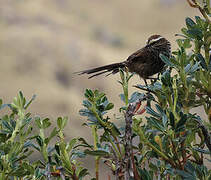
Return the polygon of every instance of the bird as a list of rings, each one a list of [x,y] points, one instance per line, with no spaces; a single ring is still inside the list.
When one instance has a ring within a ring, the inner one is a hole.
[[[89,79],[102,74],[106,74],[106,76],[110,75],[111,74],[115,74],[119,72],[120,68],[124,70],[128,69],[129,72],[138,74],[145,82],[146,84],[146,79],[151,79],[151,77],[155,74],[160,73],[163,69],[165,65],[165,63],[161,60],[160,55],[161,54],[162,54],[169,58],[171,55],[171,45],[169,41],[167,39],[160,35],[151,35],[147,40],[145,46],[132,54],[124,61],[94,68],[77,72],[75,72],[79,75],[88,74],[89,76],[90,74]]]

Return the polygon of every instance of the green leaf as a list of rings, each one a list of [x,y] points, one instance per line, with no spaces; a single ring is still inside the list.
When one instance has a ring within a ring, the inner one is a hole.
[[[121,84],[122,85],[124,84],[120,81],[118,79],[117,82]]]
[[[144,168],[145,169],[138,168],[138,172],[141,178],[141,179],[148,180],[153,180],[153,178],[149,172]]]
[[[103,98],[104,100],[105,95],[106,94],[98,91],[97,92],[95,95],[96,98],[95,101],[101,100]]]
[[[40,148],[35,144],[31,141],[26,141],[24,144],[24,148],[32,147],[38,151],[40,151]]]
[[[94,93],[91,91],[93,90],[87,89],[85,91],[85,97],[89,99],[95,98],[94,97]]]
[[[189,70],[190,72],[191,66],[190,64],[187,64],[184,69],[186,71],[184,72],[188,74]]]
[[[28,102],[24,105],[24,109],[27,109],[28,107],[32,102],[33,101],[35,100],[36,96],[37,95],[33,95],[29,102]]]
[[[168,86],[170,86],[172,84],[172,80],[171,73],[169,70],[166,70],[162,75],[161,80],[163,85]]]
[[[150,118],[147,117],[145,118],[149,121],[147,122],[151,124],[151,126],[152,126],[158,130],[162,132],[166,131],[165,130],[165,129],[155,118],[151,117]]]
[[[201,30],[197,28],[193,28],[195,29],[191,29],[187,31],[188,35],[192,38],[200,40],[203,38],[203,34]]]
[[[159,56],[163,62],[167,65],[171,67],[174,67],[174,65],[169,59],[169,58],[162,54],[159,55]]]
[[[94,115],[90,110],[86,109],[81,109],[80,108],[79,113],[81,116],[85,116],[89,117],[90,116],[94,116]]]
[[[87,175],[89,175],[88,169],[83,168],[80,172],[78,176],[80,177],[78,178],[82,178],[81,179]]]
[[[176,41],[179,47],[183,47],[183,44],[182,39],[177,39]]]
[[[36,136],[35,138],[39,146],[42,147],[44,143],[42,138],[40,136]]]
[[[150,114],[155,117],[161,118],[161,115],[154,111],[151,107],[147,106],[146,109],[147,113]]]
[[[23,176],[29,175],[29,171],[28,173],[27,170],[22,166],[18,166],[20,167],[17,167],[11,170],[13,171],[10,172],[10,176],[25,177]]]
[[[121,135],[120,131],[119,130],[115,124],[113,123],[109,124],[112,125],[111,131],[117,136]]]
[[[198,26],[202,29],[206,29],[205,25],[205,21],[198,16],[195,16],[195,19]]]
[[[41,121],[41,125],[42,129],[44,129],[48,128],[51,124],[51,122],[48,122],[51,120],[48,118],[46,118]]]
[[[187,31],[188,29],[183,27],[181,30],[182,33],[187,36],[188,35]]]
[[[171,111],[169,115],[170,120],[170,124],[174,130],[175,127],[175,120],[174,116],[172,112]]]
[[[201,81],[204,87],[207,88],[208,88],[209,84],[209,81],[208,83],[207,78],[204,72],[200,69],[199,74],[199,81]]]
[[[167,114],[163,114],[162,118],[162,122],[164,127],[167,127],[168,119],[166,115]]]
[[[67,147],[67,152],[70,152],[73,148],[77,142],[77,138],[73,138],[72,141],[71,139]]]
[[[103,150],[99,150],[91,151],[87,149],[83,152],[86,154],[94,156],[101,156],[102,157],[109,156],[109,152]]]
[[[102,103],[106,102],[107,101],[107,97],[105,96],[104,96],[101,101],[102,101]]]
[[[195,169],[191,162],[187,161],[185,165],[185,169],[190,173],[193,173],[195,176]]]
[[[202,67],[203,68],[207,70],[208,70],[208,68],[205,61],[204,57],[200,54],[197,54],[196,57],[197,61],[199,61]]]
[[[132,103],[139,99],[143,97],[145,95],[143,93],[135,92],[131,95],[131,96],[129,100],[129,103]]]
[[[11,110],[11,107],[12,109],[11,104],[1,104],[0,106],[0,110],[6,107],[9,107]],[[0,98],[0,100],[1,100],[1,99]]]
[[[25,98],[24,97],[22,92],[20,90],[18,96],[17,101],[18,107],[22,109],[24,106],[26,102]]]
[[[204,154],[210,154],[210,151],[208,149],[206,150],[199,148],[193,148],[194,150]]]
[[[210,55],[208,67],[209,69],[210,72],[211,70],[211,55]]]
[[[186,25],[188,28],[188,29],[192,29],[193,28],[197,25],[196,24],[191,18],[188,17],[185,19]]]
[[[151,162],[150,161],[149,168],[156,172],[157,171],[160,169],[156,166],[158,165],[155,165]]]
[[[196,62],[191,68],[189,72],[189,74],[192,74],[200,68],[199,64],[200,66],[200,62]]]
[[[181,119],[179,121],[176,125],[176,130],[177,132],[182,131],[187,120],[187,115],[182,115]]]
[[[2,123],[3,128],[9,130],[10,133],[12,133],[14,129],[13,129],[12,125],[11,127],[10,125],[7,121],[3,120]]]
[[[52,138],[56,136],[58,132],[56,127],[54,127],[54,128],[51,132],[49,137],[47,138],[46,139],[45,143],[48,144]]]
[[[120,77],[123,83],[125,80],[125,74],[123,70],[124,69],[119,68]]]
[[[81,137],[77,140],[81,142],[80,146],[81,145],[83,145],[83,147],[88,147],[92,148],[93,146],[88,144],[86,140],[83,138]],[[78,145],[78,146],[79,146],[80,145]]]
[[[42,126],[41,124],[41,120],[40,117],[35,117],[35,123],[40,130]]]
[[[60,130],[61,128],[61,130],[64,129],[65,125],[66,126],[68,118],[67,117],[63,117],[62,119],[62,117],[58,117],[57,120],[57,124]]]
[[[160,114],[164,114],[164,112],[162,108],[157,104],[155,104],[156,109]]]
[[[59,156],[61,153],[59,144],[55,144],[55,146],[54,146],[57,153]]]
[[[115,106],[114,105],[113,103],[109,103],[105,108],[106,111],[111,109]]]
[[[189,173],[181,170],[176,169],[176,173],[180,175],[181,177],[182,175],[182,179],[185,180],[196,180],[196,177],[195,176],[191,176],[193,175]]]
[[[98,122],[97,118],[95,116],[90,110],[86,109],[81,109],[80,111],[79,109],[79,114],[82,116],[87,116],[89,121],[94,122],[94,123]]]
[[[129,76],[128,78],[127,76],[127,82],[129,82],[129,80],[133,77],[135,73],[131,73]]]
[[[89,108],[93,105],[87,100],[84,100],[83,102],[83,106],[87,108]]]
[[[24,99],[22,91],[19,91],[19,97],[22,101]]]
[[[185,49],[193,47],[192,46],[190,42],[190,39],[185,39],[183,45],[183,46]]]
[[[44,176],[42,171],[38,168],[37,167],[34,173],[35,173],[35,178],[38,179],[39,179],[43,176]]]
[[[155,82],[152,87],[153,88],[149,87],[154,91],[161,91],[162,87],[161,83],[159,82]],[[151,100],[155,100],[154,99],[153,95],[152,98],[150,97]]]

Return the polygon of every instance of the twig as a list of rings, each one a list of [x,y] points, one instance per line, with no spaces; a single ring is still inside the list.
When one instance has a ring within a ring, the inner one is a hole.
[[[108,180],[111,180],[111,178],[109,174],[108,176]]]
[[[178,153],[177,153],[175,145],[172,139],[171,138],[171,142],[173,149],[172,147],[175,157],[176,157],[178,162],[181,169],[184,169],[180,161]]]
[[[110,147],[113,152],[114,158],[113,157],[115,164],[116,167],[114,173],[116,177],[116,180],[120,179],[119,178],[119,169],[121,173],[121,171],[122,167],[120,167],[118,159],[118,157],[115,150],[113,146],[110,146]]]
[[[94,150],[98,150],[97,149],[98,138],[96,125],[92,125],[92,134],[94,138]],[[96,180],[99,180],[99,162],[100,158],[101,157],[97,156],[95,158],[95,170]]]
[[[125,180],[127,180],[131,178],[134,178],[134,174],[131,172],[133,172],[132,165],[132,160],[131,158],[133,154],[132,151],[132,117],[133,117],[136,106],[132,103],[130,103],[127,110],[125,114],[126,127],[125,128],[125,161],[126,165],[125,176]]]
[[[186,163],[188,158],[187,159],[186,152],[184,145],[185,147],[185,140],[183,140],[183,142],[181,144],[182,151],[182,155],[183,161],[182,160],[183,163],[182,170],[184,170],[184,167]]]
[[[136,180],[141,179],[138,177],[138,173],[137,173],[133,157],[132,139],[132,118],[134,115],[134,111],[136,110],[136,106],[142,101],[146,99],[146,96],[143,96],[142,98],[137,101],[130,103],[125,114],[125,120],[126,124],[125,129],[125,161],[126,165],[125,176],[125,180],[127,180],[131,178],[138,179]]]

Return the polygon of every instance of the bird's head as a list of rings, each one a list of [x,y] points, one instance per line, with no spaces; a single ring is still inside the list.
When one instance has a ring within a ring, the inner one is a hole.
[[[153,35],[149,37],[146,43],[146,47],[153,48],[155,50],[161,51],[160,52],[165,54],[169,56],[170,56],[171,46],[170,42],[165,38],[160,35]]]

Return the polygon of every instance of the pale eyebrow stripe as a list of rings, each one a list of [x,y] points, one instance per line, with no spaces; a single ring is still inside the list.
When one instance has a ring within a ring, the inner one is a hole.
[[[154,38],[152,42],[158,41],[159,40],[164,38],[161,36],[159,37],[155,39]]]

